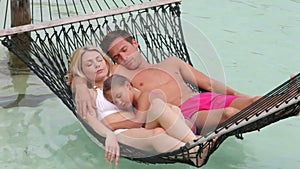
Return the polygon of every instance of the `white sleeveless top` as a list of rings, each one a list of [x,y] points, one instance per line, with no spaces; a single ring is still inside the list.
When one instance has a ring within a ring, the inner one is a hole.
[[[119,108],[110,102],[104,97],[103,92],[101,89],[97,88],[96,90],[97,92],[97,96],[96,101],[97,111],[98,119],[101,120],[107,116],[112,114],[115,113],[120,112]]]

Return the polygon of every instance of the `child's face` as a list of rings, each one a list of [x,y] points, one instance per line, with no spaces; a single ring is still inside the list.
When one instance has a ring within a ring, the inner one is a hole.
[[[115,104],[119,109],[126,110],[132,107],[133,97],[132,91],[131,93],[132,88],[128,82],[126,82],[125,85],[121,86],[117,85],[113,87],[110,91],[107,92],[107,96],[108,100]]]

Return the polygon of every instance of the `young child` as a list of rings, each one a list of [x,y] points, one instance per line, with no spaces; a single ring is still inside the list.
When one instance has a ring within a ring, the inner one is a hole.
[[[105,98],[116,105],[119,109],[129,111],[134,113],[135,117],[131,119],[116,123],[110,124],[111,129],[128,128],[134,128],[143,127],[147,129],[151,129],[157,127],[161,127],[165,129],[168,134],[184,142],[186,142],[192,138],[195,138],[195,136],[188,126],[187,126],[178,106],[171,105],[165,102],[160,98],[150,97],[149,93],[141,91],[133,87],[129,80],[125,77],[120,75],[114,74],[105,80],[103,86],[103,93]]]

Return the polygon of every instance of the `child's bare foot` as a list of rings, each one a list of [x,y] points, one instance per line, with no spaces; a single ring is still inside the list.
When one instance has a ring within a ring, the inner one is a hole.
[[[194,164],[195,165],[200,167],[201,166],[205,164],[208,156],[208,153],[210,149],[215,143],[217,139],[217,137],[213,139],[212,142],[209,143],[209,145],[205,146],[206,147],[202,150],[198,150],[202,147],[198,146],[195,147],[189,150],[190,154],[194,154],[195,156],[190,157],[190,159]],[[206,144],[205,142],[204,144]]]

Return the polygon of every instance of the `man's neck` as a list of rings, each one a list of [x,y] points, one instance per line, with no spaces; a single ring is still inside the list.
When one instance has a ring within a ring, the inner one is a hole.
[[[140,65],[140,66],[135,70],[138,71],[148,68],[152,66],[153,65],[149,63],[145,60],[143,60],[143,61]]]

